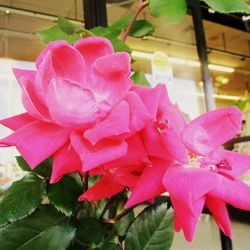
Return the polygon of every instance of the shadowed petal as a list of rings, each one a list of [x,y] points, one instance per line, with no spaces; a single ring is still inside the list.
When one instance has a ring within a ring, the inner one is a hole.
[[[78,172],[83,175],[82,168],[82,163],[79,157],[76,153],[72,146],[68,143],[61,148],[53,155],[53,161],[52,174],[50,179],[50,183],[53,184],[55,183],[61,179],[63,175],[68,174],[74,172]]]
[[[37,68],[41,67],[48,68],[52,72],[51,66],[52,67],[56,77],[67,79],[75,82],[82,86],[86,86],[85,77],[85,64],[84,60],[78,50],[64,41],[54,41],[49,43],[45,49],[41,52],[36,61]],[[47,53],[51,53],[51,61],[46,58],[48,56]]]
[[[191,123],[183,132],[182,134],[182,138],[183,142],[185,145],[192,153],[205,156],[211,154],[213,150],[217,148],[218,147],[214,145],[212,138],[211,138],[203,127],[196,125]]]
[[[125,206],[127,208],[131,207],[135,205],[144,201],[152,199],[166,191],[166,189],[162,184],[162,180],[165,173],[167,166],[168,168],[168,163],[163,161],[157,160],[155,160],[153,166],[148,167],[144,170],[135,187],[133,188],[132,193],[129,198]]]
[[[104,100],[111,104],[115,104],[121,100],[124,95],[128,92],[132,85],[132,81],[130,78],[131,69],[130,68],[130,57],[128,53],[122,52],[118,52],[120,53],[116,53],[101,57],[100,57],[94,61],[91,71],[90,89],[95,93],[96,100],[99,102]]]
[[[102,165],[106,163],[114,160],[126,154],[127,150],[127,144],[123,141],[120,142],[106,139],[101,141],[94,146],[89,143],[86,139],[84,139],[82,134],[81,133],[73,132],[71,136],[71,141],[72,145],[80,157],[83,163],[84,171],[85,172]]]
[[[144,128],[149,122],[149,121],[153,120],[153,118],[148,112],[146,108],[138,94],[135,92],[131,91],[125,96],[125,100],[129,103],[130,112],[129,127],[132,133],[135,132],[136,132]]]
[[[18,115],[8,118],[1,120],[0,119],[0,124],[4,125],[4,126],[9,128],[13,130],[16,130],[36,120],[36,119],[27,113],[23,113],[19,115]]]
[[[35,76],[36,72],[34,71],[27,70],[13,69],[13,71],[22,89],[22,102],[25,108],[28,112],[31,115],[41,120],[48,121],[50,121],[50,117],[47,108],[41,103],[39,98],[36,94],[36,92],[34,88]]]
[[[110,137],[123,137],[121,136],[130,132],[129,127],[129,108],[128,104],[124,101],[122,101],[114,108],[106,118],[106,119],[98,123],[92,128],[89,129],[84,132],[84,137],[91,142],[92,145],[94,145],[102,139]]]
[[[47,95],[47,102],[50,114],[54,121],[59,124],[66,127],[73,128],[82,128],[87,125],[94,123],[101,115],[97,106],[93,94],[90,90],[80,88],[79,86],[69,81],[61,79],[53,79],[50,84],[48,88]]]
[[[150,161],[144,147],[140,134],[137,133],[135,134],[127,139],[126,138],[126,142],[128,146],[126,155],[109,163],[105,165],[105,168],[120,167],[130,165],[134,165],[146,163],[150,164]]]
[[[80,196],[78,200],[81,201],[86,200],[90,201],[94,201],[106,198],[114,195],[122,191],[125,187],[116,180],[115,176],[111,175],[106,175],[103,177],[98,181],[84,193]]]
[[[89,38],[82,39],[78,41],[74,44],[74,46],[81,54],[86,64],[86,74],[90,76],[90,70],[92,66],[92,65],[97,58],[111,54],[115,53],[114,52],[111,42],[107,39],[102,37],[87,37]]]
[[[58,126],[40,121],[35,121],[17,130],[12,134],[0,140],[0,146],[16,146],[18,150],[25,160],[27,161],[31,168],[35,168],[38,164],[45,160],[66,143],[69,139],[69,131]]]
[[[163,91],[165,91],[164,89],[166,88],[164,84],[158,84],[156,87],[152,88],[147,87],[139,86],[134,85],[131,90],[135,91],[140,97],[145,106],[152,117],[156,117],[161,96]]]
[[[168,153],[172,158],[177,160],[181,163],[186,164],[184,163],[188,163],[188,156],[185,148],[181,139],[180,138],[179,134],[176,133],[173,129],[169,128],[170,129],[164,129],[161,133],[161,135],[162,141]]]

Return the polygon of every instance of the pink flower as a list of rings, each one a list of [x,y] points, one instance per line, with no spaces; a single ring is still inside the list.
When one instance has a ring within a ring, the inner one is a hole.
[[[175,231],[183,230],[187,240],[191,241],[193,238],[195,227],[204,205],[210,210],[219,226],[226,235],[231,236],[230,222],[225,205],[227,203],[241,209],[250,210],[250,187],[241,182],[239,177],[250,168],[250,156],[240,154],[220,149],[221,145],[230,139],[236,134],[240,132],[241,124],[241,113],[237,108],[233,107],[221,109],[209,112],[197,118],[188,125],[182,122],[179,112],[172,113],[175,107],[166,98],[165,107],[161,105],[168,115],[159,116],[154,123],[150,123],[144,130],[143,142],[153,165],[144,168],[142,175],[133,189],[132,193],[126,205],[127,208],[146,200],[149,200],[162,193],[168,191],[174,207],[175,219]],[[164,118],[166,123],[160,123],[159,117]],[[173,127],[174,123],[178,126]]]
[[[130,56],[126,53],[115,53],[110,42],[103,38],[93,37],[79,40],[73,47],[62,40],[49,43],[36,60],[36,71],[13,69],[22,90],[22,100],[27,113],[2,120],[0,123],[12,129],[14,133],[0,141],[0,146],[16,146],[20,153],[33,169],[50,155],[54,157],[51,181],[53,183],[59,180],[64,174],[76,171],[82,173],[93,169],[108,162],[124,156],[127,151],[127,144],[125,139],[144,127],[152,118],[138,94],[131,89],[132,85],[130,78]]]

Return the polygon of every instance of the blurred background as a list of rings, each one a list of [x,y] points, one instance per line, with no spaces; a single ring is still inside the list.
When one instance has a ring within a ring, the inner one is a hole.
[[[187,15],[181,23],[173,25],[165,25],[157,19],[152,17],[147,8],[140,18],[148,20],[158,27],[153,35],[142,38],[128,38],[127,42],[132,50],[132,56],[135,61],[132,67],[134,71],[143,70],[153,86],[159,82],[165,83],[169,90],[172,100],[178,103],[179,107],[186,113],[189,118],[194,118],[205,111],[203,85],[195,35],[193,19],[191,15]],[[58,16],[63,16],[80,25],[84,25],[84,0],[45,0],[41,1],[23,0],[0,0],[0,119],[23,112],[19,87],[12,73],[12,68],[34,69],[34,61],[45,45],[39,39],[36,32],[54,26]],[[235,14],[226,15],[220,14],[202,4],[202,12],[204,29],[206,38],[209,67],[213,84],[216,107],[222,107],[236,105],[244,112],[244,119],[242,133],[227,147],[236,151],[250,154],[250,143],[248,142],[250,133],[250,105],[249,101],[250,81],[250,16]],[[199,226],[194,244],[188,245],[180,234],[176,238],[173,249],[221,249],[219,238],[219,232],[210,216],[205,214],[199,223],[205,223],[207,227]],[[17,169],[14,156],[19,154],[15,149],[0,149],[0,188],[4,188],[13,180],[20,177],[22,173]],[[136,8],[136,0],[106,0],[108,24],[112,24],[120,18],[131,13]],[[236,221],[233,225],[235,249],[250,249],[250,229],[249,224],[243,224]],[[1,138],[9,134],[8,129],[1,127],[0,132]],[[243,177],[245,182],[250,183],[250,174]]]

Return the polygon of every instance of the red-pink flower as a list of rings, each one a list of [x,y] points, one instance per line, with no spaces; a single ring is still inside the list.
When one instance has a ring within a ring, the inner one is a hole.
[[[57,182],[64,174],[75,171],[82,173],[126,155],[127,145],[125,139],[144,127],[152,118],[138,94],[131,89],[132,85],[130,78],[130,55],[124,52],[115,53],[110,42],[103,38],[92,37],[81,39],[73,47],[62,40],[49,43],[36,60],[36,71],[15,69],[14,72],[22,90],[22,100],[27,113],[6,119],[0,122],[16,132],[0,141],[0,146],[16,146],[20,153],[33,169],[49,156],[54,155],[52,178],[50,182]]]
[[[209,112],[199,117],[186,126],[180,118],[179,112],[174,113],[169,112],[175,108],[167,99],[165,108],[168,115],[160,116],[166,122],[161,124],[159,119],[147,126],[144,130],[144,144],[153,165],[145,168],[132,193],[125,207],[130,207],[140,202],[151,199],[165,191],[168,191],[174,207],[175,217],[175,231],[183,230],[187,240],[191,241],[193,238],[195,227],[204,205],[210,210],[219,226],[226,235],[231,236],[230,221],[227,212],[225,202],[238,208],[243,209],[250,210],[250,188],[240,181],[239,177],[250,168],[250,156],[239,154],[221,149],[220,146],[231,138],[236,134],[240,132],[241,124],[241,113],[236,107],[230,107]],[[172,127],[175,122],[177,126],[174,128]]]

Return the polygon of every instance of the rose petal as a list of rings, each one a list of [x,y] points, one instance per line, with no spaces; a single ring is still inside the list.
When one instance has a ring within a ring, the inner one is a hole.
[[[69,144],[66,144],[56,152],[53,156],[53,164],[51,177],[50,179],[50,183],[53,184],[55,183],[61,179],[63,175],[68,174],[74,172],[78,172],[82,174],[83,174],[82,167],[82,163],[79,156],[76,153],[72,146],[68,143]]]
[[[19,115],[18,115],[8,118],[1,120],[0,119],[0,124],[4,125],[4,126],[9,128],[13,130],[16,130],[36,120],[36,119],[27,113],[23,113]]]
[[[50,84],[47,91],[47,102],[50,114],[53,120],[57,123],[65,127],[74,128],[76,129],[85,127],[88,125],[93,123],[99,118],[100,114],[98,107],[96,105],[95,99],[91,91],[86,89],[83,89],[71,82],[67,80],[59,79],[53,79]]]
[[[70,80],[75,82],[82,86],[86,86],[86,82],[85,77],[86,73],[84,60],[78,50],[64,41],[54,41],[49,43],[45,49],[41,52],[36,61],[36,68],[42,67],[47,68],[52,71],[51,67],[52,67],[56,77]],[[51,53],[51,61],[47,60],[47,53]],[[52,65],[50,64],[52,60]]]
[[[232,235],[231,228],[230,219],[228,215],[227,208],[224,202],[221,201],[210,196],[206,196],[206,199],[205,204],[212,214],[216,222],[224,234],[231,238]]]
[[[233,206],[240,209],[246,210],[250,210],[250,198],[249,200],[250,194],[250,187],[239,180],[232,180],[221,176],[219,184],[209,192],[209,195],[222,201],[232,205]]]
[[[114,52],[111,42],[107,39],[102,37],[88,37],[80,40],[75,43],[74,47],[80,52],[86,63],[86,73],[89,78],[90,74],[90,70],[92,66],[92,65],[97,58],[111,54],[115,53]]]
[[[191,123],[183,132],[182,134],[182,138],[183,142],[188,149],[193,153],[195,154],[204,156],[209,155],[213,152],[213,150],[217,148],[214,144],[214,140],[213,142],[210,137],[204,128],[195,124]]]
[[[142,130],[142,133],[143,141],[146,151],[150,157],[151,156],[152,156],[160,158],[160,159],[169,160],[171,157],[167,151],[166,148],[163,143],[162,138],[159,132],[155,123],[149,123],[146,128]]]
[[[106,169],[115,167],[119,167],[131,165],[136,165],[146,163],[144,164],[149,164],[151,163],[145,150],[140,134],[135,134],[127,139],[126,138],[126,142],[128,146],[126,155],[113,161],[106,164],[105,167]]]
[[[206,132],[215,146],[219,146],[223,144],[229,140],[241,131],[242,118],[242,114],[240,110],[236,107],[226,107],[228,108],[223,108],[208,112],[200,116],[191,122],[190,126],[195,125],[197,125],[203,128]]]
[[[180,166],[182,165],[172,165],[167,169],[163,179],[163,184],[169,192],[170,196],[174,198],[180,204],[191,214],[195,215],[195,212],[193,202],[198,199],[205,195],[215,187],[219,181],[219,177],[215,174],[206,169],[190,167],[186,165]],[[185,186],[185,192],[182,191]]]
[[[98,143],[94,146],[89,143],[86,139],[84,139],[81,133],[73,132],[71,136],[71,141],[72,145],[80,157],[83,163],[84,168],[84,172],[88,171],[94,168],[102,165],[106,163],[114,160],[121,157],[126,154],[127,150],[127,145],[123,140],[122,142],[105,139]]]
[[[164,161],[155,160],[153,166],[145,168],[142,175],[141,176],[133,190],[125,206],[127,208],[131,207],[135,205],[144,201],[152,199],[166,191],[166,189],[162,184],[162,180],[166,170],[168,163],[162,162]]]
[[[122,101],[114,108],[106,118],[106,119],[98,123],[92,128],[89,129],[84,132],[84,137],[90,141],[92,145],[94,145],[102,139],[110,137],[114,138],[115,137],[121,138],[124,134],[126,134],[130,132],[129,127],[129,108],[128,104],[124,101]]]
[[[115,177],[112,175],[106,175],[103,177],[84,193],[80,196],[78,200],[81,201],[86,200],[90,201],[94,201],[106,198],[114,195],[122,191],[125,187],[117,181]]]
[[[147,110],[150,114],[152,117],[156,117],[162,93],[166,87],[165,86],[164,84],[158,84],[156,87],[152,88],[140,86],[133,85],[132,90],[136,92],[139,95]]]
[[[69,140],[69,135],[70,135],[69,131],[58,126],[40,121],[35,121],[17,130],[12,134],[0,140],[0,146],[15,146],[24,158],[27,161],[31,168],[35,168],[39,164],[50,156],[61,147]]]
[[[36,92],[34,88],[35,76],[35,71],[23,70],[17,69],[13,69],[13,71],[22,89],[22,102],[25,108],[28,112],[31,115],[41,120],[48,121],[50,121],[50,117],[47,108],[40,102],[39,98],[36,94]]]
[[[104,100],[113,105],[120,101],[123,96],[125,95],[132,85],[132,81],[130,78],[131,69],[130,68],[130,57],[128,53],[122,52],[118,52],[120,53],[116,53],[101,57],[100,57],[94,61],[91,71],[90,89],[95,93],[95,96],[98,102]]]
[[[132,91],[126,95],[124,99],[126,100],[129,105],[130,109],[130,113],[129,126],[131,133],[136,132],[144,128],[153,118],[148,112],[141,99],[137,93]]]
[[[188,163],[188,156],[186,150],[180,137],[174,130],[170,128],[171,129],[164,129],[161,133],[161,135],[162,141],[165,147],[167,152],[172,158],[177,160],[181,163],[186,164],[184,163]]]

